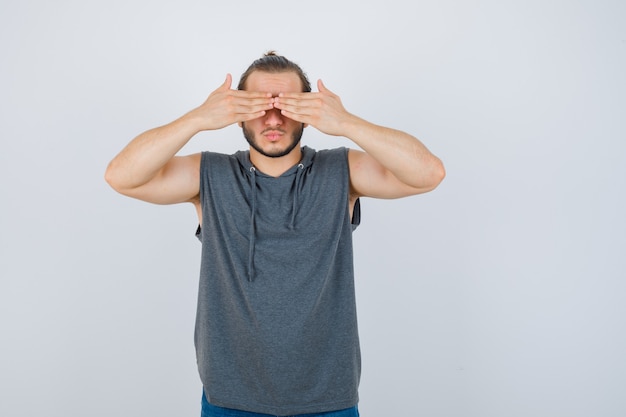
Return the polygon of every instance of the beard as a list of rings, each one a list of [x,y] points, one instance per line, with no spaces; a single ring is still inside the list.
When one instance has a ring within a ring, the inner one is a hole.
[[[272,158],[276,158],[284,156],[290,153],[299,143],[303,134],[304,124],[301,124],[299,129],[295,130],[291,136],[291,140],[284,149],[276,149],[272,151],[262,149],[258,142],[256,140],[254,133],[247,129],[245,123],[242,123],[242,129],[245,138],[251,147],[264,156]],[[270,129],[284,133],[284,131],[278,128],[274,128]]]

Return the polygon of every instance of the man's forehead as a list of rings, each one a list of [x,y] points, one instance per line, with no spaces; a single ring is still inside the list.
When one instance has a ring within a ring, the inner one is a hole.
[[[272,73],[259,71],[255,71],[249,75],[246,85],[246,90],[251,91],[271,92],[273,96],[277,96],[281,92],[302,92],[302,84],[300,79],[296,73],[291,71],[285,72]]]

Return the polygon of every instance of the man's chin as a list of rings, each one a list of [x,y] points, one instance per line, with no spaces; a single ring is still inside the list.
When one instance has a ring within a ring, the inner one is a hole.
[[[279,158],[287,155],[293,151],[299,144],[299,140],[298,142],[293,143],[286,147],[282,146],[275,145],[271,145],[266,147],[262,147],[254,142],[250,143],[251,147],[264,156],[271,158]]]

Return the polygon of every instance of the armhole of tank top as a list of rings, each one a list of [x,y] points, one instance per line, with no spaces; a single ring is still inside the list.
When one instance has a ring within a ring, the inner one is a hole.
[[[360,198],[357,198],[354,203],[351,221],[352,230],[354,231],[360,224],[361,222],[361,213],[360,202]]]
[[[199,183],[200,187],[199,192],[199,207],[200,213],[197,213],[198,219],[198,225],[195,232],[195,235],[198,240],[202,241],[201,234],[202,230],[201,223],[202,223],[201,216],[203,208],[203,201],[204,195],[203,191],[204,187],[204,164],[205,166],[207,156],[205,150],[201,154],[201,158],[199,174],[200,176]]]

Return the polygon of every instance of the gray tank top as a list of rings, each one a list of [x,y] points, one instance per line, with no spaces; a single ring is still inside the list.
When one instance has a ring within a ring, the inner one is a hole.
[[[357,200],[352,218],[349,214],[349,174],[346,148],[318,151],[304,146],[302,162],[275,179],[253,168],[246,150],[229,155],[207,152],[202,153],[200,176],[200,192],[203,220],[197,234],[202,243],[202,254],[195,333],[195,342],[199,372],[208,401],[218,406],[274,415],[316,413],[352,407],[358,402],[358,386],[360,375],[360,354],[357,325],[353,267],[352,231],[360,222],[360,206]]]

